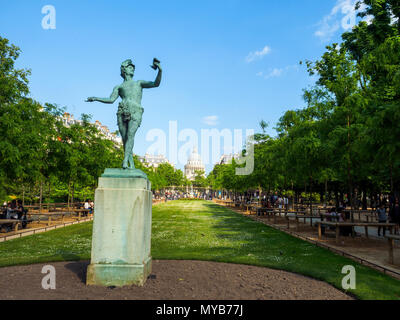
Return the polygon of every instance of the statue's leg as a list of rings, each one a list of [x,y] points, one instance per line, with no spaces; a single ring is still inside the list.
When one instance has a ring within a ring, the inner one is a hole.
[[[135,169],[135,167],[133,153],[132,153],[130,157],[128,162],[130,170],[131,169]]]
[[[124,146],[125,146],[127,139],[127,126],[125,122],[124,124],[123,118],[121,114],[118,114],[117,117],[117,121],[119,130]]]
[[[124,159],[122,165],[122,166],[124,169],[128,168],[128,162],[126,159],[127,152],[128,132],[128,123],[123,121],[123,117],[122,114],[118,114],[117,118],[118,124],[119,129],[123,143],[124,151]]]
[[[127,161],[127,163],[131,161],[132,161],[131,164],[134,168],[133,159],[133,153],[134,141],[135,135],[139,127],[137,123],[137,121],[131,120],[128,124],[128,131],[127,135],[128,137],[126,146],[125,151],[125,155],[124,162]]]

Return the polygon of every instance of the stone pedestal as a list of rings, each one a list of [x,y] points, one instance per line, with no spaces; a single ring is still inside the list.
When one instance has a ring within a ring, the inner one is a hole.
[[[99,185],[95,192],[95,203],[91,258],[91,262],[87,271],[87,285],[111,286],[144,285],[151,271],[151,234],[152,212],[152,200],[151,185],[145,174],[141,170],[106,169],[105,173],[99,179]]]

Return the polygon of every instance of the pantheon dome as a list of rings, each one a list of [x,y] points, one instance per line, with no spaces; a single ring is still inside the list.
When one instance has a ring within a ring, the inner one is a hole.
[[[195,147],[192,152],[188,159],[187,163],[184,167],[185,175],[188,179],[193,181],[194,180],[196,175],[196,171],[203,171],[205,174],[205,167],[203,163],[196,147]]]

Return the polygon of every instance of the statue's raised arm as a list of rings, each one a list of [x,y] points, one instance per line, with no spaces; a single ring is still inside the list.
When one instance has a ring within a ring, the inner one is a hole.
[[[159,87],[162,77],[162,69],[160,65],[160,61],[158,59],[154,58],[152,68],[156,70],[158,69],[158,73],[154,82],[150,81],[140,81],[142,88],[152,88]]]

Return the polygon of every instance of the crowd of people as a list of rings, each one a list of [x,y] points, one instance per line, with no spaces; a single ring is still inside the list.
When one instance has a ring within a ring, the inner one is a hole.
[[[158,200],[170,201],[182,199],[188,199],[193,198],[207,200],[212,200],[213,198],[211,193],[206,193],[208,192],[194,190],[193,192],[186,192],[175,190],[168,190],[164,192],[153,192],[153,199]]]
[[[268,197],[264,195],[262,200],[261,203],[263,207],[270,208],[278,208],[282,209],[283,208],[287,208],[289,204],[289,199],[285,196],[278,195],[278,194],[276,191],[275,194],[271,195]]]
[[[26,215],[25,209],[24,209],[22,200],[18,199],[19,200],[13,200],[9,202],[5,202],[3,203],[3,207],[0,215],[0,219],[16,219],[21,220],[24,215]]]
[[[22,220],[22,228],[26,228],[27,224],[27,210],[24,208],[22,200],[18,199],[19,200],[16,199],[9,202],[4,202],[2,208],[0,212],[0,219],[5,220]],[[0,228],[5,228],[8,233],[11,229],[12,223],[8,224],[1,224]]]

